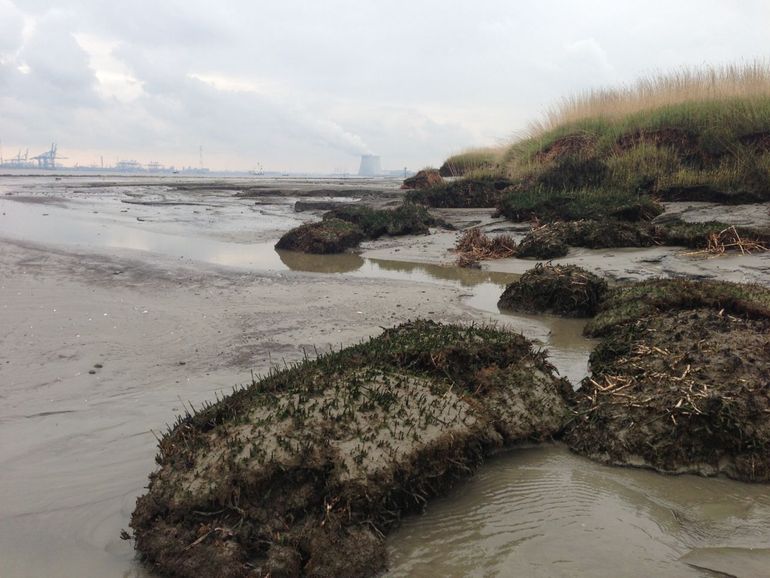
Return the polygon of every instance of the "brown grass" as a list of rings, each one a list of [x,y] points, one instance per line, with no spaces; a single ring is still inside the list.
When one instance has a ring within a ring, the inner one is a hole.
[[[484,234],[478,227],[464,231],[456,243],[455,249],[458,255],[457,260],[459,266],[468,267],[481,260],[498,259],[511,257],[516,254],[516,243],[513,237],[509,235],[500,235],[492,237]]]
[[[683,103],[737,99],[767,98],[770,94],[770,63],[763,61],[755,61],[747,64],[737,64],[714,67],[682,68],[672,73],[651,75],[640,79],[631,84],[617,88],[594,89],[565,98],[546,111],[544,119],[530,124],[530,136],[537,136],[561,126],[578,122],[590,118],[620,119],[639,112]]]

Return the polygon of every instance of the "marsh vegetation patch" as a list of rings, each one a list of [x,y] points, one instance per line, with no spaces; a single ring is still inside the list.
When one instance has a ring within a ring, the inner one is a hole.
[[[405,513],[422,509],[426,500],[472,472],[488,453],[519,441],[547,439],[559,431],[568,412],[564,399],[571,387],[556,375],[544,356],[522,336],[490,328],[449,326],[420,320],[391,329],[371,341],[279,371],[207,407],[180,418],[159,442],[158,471],[152,474],[147,494],[139,499],[131,521],[137,548],[149,564],[168,575],[197,576],[208,573],[224,576],[368,576],[382,569],[386,562],[383,538]]]
[[[555,265],[538,263],[535,268],[528,271],[519,279],[507,286],[498,303],[498,308],[516,311],[543,313],[551,313],[571,317],[590,317],[594,315],[602,298],[607,290],[607,283],[599,277],[579,267],[571,265]]]
[[[407,192],[406,199],[410,202],[437,208],[497,208],[504,195],[504,191],[512,184],[511,180],[499,175],[491,175],[470,176],[427,189]]]
[[[284,234],[275,246],[276,249],[321,254],[341,253],[358,246],[362,241],[376,239],[385,235],[394,236],[428,234],[430,226],[447,226],[442,221],[432,216],[425,207],[405,203],[394,209],[377,209],[366,206],[349,204],[338,206],[324,214],[321,222],[306,224],[291,230]]]
[[[743,481],[770,482],[770,291],[759,286],[680,280],[656,280],[613,289],[586,330],[589,335],[601,335],[603,340],[591,356],[592,373],[576,394],[575,418],[567,429],[566,440],[573,450],[608,463],[648,466],[667,473],[691,472],[706,475],[724,474]]]
[[[275,246],[276,249],[318,254],[342,253],[349,249],[357,246],[364,238],[364,234],[360,228],[354,224],[340,219],[327,219],[320,222],[302,225],[288,232],[281,237]]]

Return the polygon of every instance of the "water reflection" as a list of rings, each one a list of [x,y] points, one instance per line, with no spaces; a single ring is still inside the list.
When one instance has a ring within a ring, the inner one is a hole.
[[[349,253],[334,255],[316,255],[292,251],[276,250],[281,262],[289,269],[295,271],[322,273],[347,273],[361,269],[364,265],[364,259],[357,254]]]
[[[89,200],[69,199],[65,207],[0,198],[0,236],[56,245],[69,245],[137,250],[163,255],[185,262],[196,261],[260,272],[298,271],[307,273],[342,274],[357,277],[447,285],[468,291],[462,298],[466,305],[490,314],[498,322],[550,348],[552,360],[562,374],[577,384],[586,374],[586,361],[594,343],[582,337],[582,322],[549,316],[513,314],[499,310],[496,304],[506,285],[519,278],[517,274],[430,264],[412,263],[393,260],[364,258],[356,254],[316,255],[274,250],[274,241],[256,242],[249,240],[248,231],[264,231],[277,226],[286,227],[285,220],[291,212],[290,204],[275,206],[275,211],[286,213],[281,218],[255,213],[250,205],[244,206],[240,200],[218,197],[215,215],[199,211],[199,206],[158,206],[132,205],[142,212],[125,213],[127,205],[122,202],[128,191],[110,197],[98,196]],[[150,190],[134,193],[142,198],[158,194]],[[232,238],[245,239],[234,243]]]
[[[521,276],[517,274],[503,273],[478,269],[430,264],[412,263],[392,260],[374,259],[367,259],[383,271],[395,271],[403,273],[414,273],[421,276],[437,280],[457,281],[461,286],[471,287],[484,283],[505,286]]]
[[[80,246],[89,248],[102,247],[143,251],[160,254],[178,259],[196,260],[219,265],[246,268],[264,271],[274,271],[286,269],[273,249],[273,242],[249,243],[237,243],[218,240],[205,235],[205,224],[195,220],[197,215],[191,215],[187,223],[177,223],[172,227],[165,223],[156,223],[140,217],[120,215],[104,215],[96,211],[74,211],[69,208],[19,202],[10,202],[6,199],[0,199],[0,236],[47,244]]]

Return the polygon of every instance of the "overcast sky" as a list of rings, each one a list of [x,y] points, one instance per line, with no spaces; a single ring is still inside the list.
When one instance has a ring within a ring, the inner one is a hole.
[[[204,164],[217,169],[251,169],[260,164],[267,170],[356,171],[361,153],[380,154],[384,168],[435,166],[453,152],[510,138],[562,96],[593,87],[629,82],[641,74],[687,66],[770,58],[770,0],[523,1],[379,0],[243,0],[136,0],[121,3],[92,0],[0,0],[0,137],[5,158],[28,146],[35,155],[56,141],[68,164],[131,159],[197,166],[199,145],[203,147]]]

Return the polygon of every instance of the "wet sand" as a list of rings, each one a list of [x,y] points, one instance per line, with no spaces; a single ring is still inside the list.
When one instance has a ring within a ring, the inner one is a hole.
[[[3,340],[0,372],[2,411],[0,418],[0,496],[0,576],[108,576],[135,568],[130,544],[117,539],[154,464],[155,440],[150,429],[160,429],[189,403],[196,405],[249,380],[251,369],[262,373],[270,364],[299,359],[303,348],[310,352],[350,344],[380,331],[379,327],[427,314],[428,299],[442,302],[443,317],[469,321],[474,319],[447,289],[379,280],[309,279],[300,274],[286,280],[251,275],[151,266],[115,258],[60,254],[4,243],[0,249]]]
[[[0,469],[0,576],[146,576],[129,543],[118,538],[154,465],[155,435],[190,403],[197,405],[251,379],[251,373],[330,347],[347,345],[380,332],[381,328],[420,316],[448,322],[496,322],[513,327],[550,348],[554,364],[575,383],[584,376],[592,343],[580,336],[583,322],[549,317],[500,314],[495,305],[504,284],[516,278],[510,271],[472,271],[436,265],[447,258],[446,251],[421,252],[428,259],[412,259],[410,252],[426,243],[439,247],[454,235],[444,232],[417,240],[388,241],[359,255],[317,258],[273,252],[272,244],[281,232],[314,215],[292,213],[293,193],[258,200],[232,197],[239,183],[207,188],[203,178],[181,189],[169,182],[125,179],[118,182],[37,177],[32,179],[0,179]],[[424,560],[456,560],[457,573],[445,564],[443,575],[466,575],[480,549],[488,555],[476,574],[506,574],[524,550],[509,542],[538,545],[525,551],[527,573],[552,576],[563,558],[570,575],[592,575],[619,562],[617,548],[600,547],[602,542],[619,543],[626,527],[627,544],[636,543],[641,528],[660,528],[646,537],[646,548],[629,548],[622,560],[674,576],[690,566],[668,565],[678,556],[703,546],[743,547],[768,542],[770,531],[754,523],[769,507],[755,487],[718,480],[691,480],[640,473],[636,494],[688,488],[723,498],[718,503],[724,519],[711,542],[680,541],[672,527],[660,524],[656,513],[624,498],[618,484],[602,485],[600,471],[636,479],[626,470],[608,470],[559,450],[538,449],[502,456],[457,492],[478,493],[475,505],[451,497],[431,506],[427,517],[413,518],[392,539],[394,575],[436,576]],[[577,490],[603,498],[581,505],[585,513],[593,502],[602,512],[589,533],[555,533],[559,540],[575,540],[566,552],[548,546],[561,516],[576,528],[583,523],[576,508],[562,511],[563,497],[543,490],[529,498],[509,499],[504,491],[477,490],[476,482],[502,488],[516,487],[511,478],[534,470],[548,478],[553,470],[561,480],[584,479]],[[488,542],[477,537],[511,523],[528,528],[529,534],[502,534]],[[451,531],[454,556],[427,553],[448,536]],[[736,556],[736,551],[708,552],[700,554],[712,565]],[[486,512],[476,535],[464,525],[477,518],[474,508]],[[735,528],[751,527],[755,542],[742,541]],[[306,183],[304,190],[325,190],[327,183]],[[540,507],[522,507],[532,500]]]

